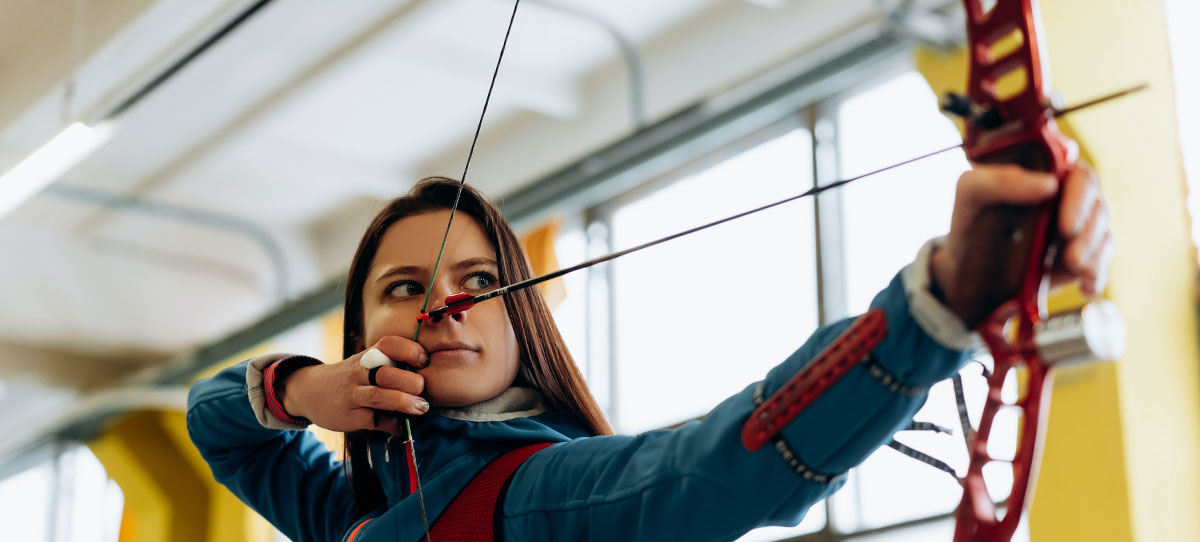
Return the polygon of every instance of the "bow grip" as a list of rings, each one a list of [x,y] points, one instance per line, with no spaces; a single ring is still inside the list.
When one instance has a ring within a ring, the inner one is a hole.
[[[1074,144],[1056,128],[1050,97],[1048,66],[1037,20],[1037,8],[1032,0],[964,0],[967,22],[968,48],[971,60],[966,95],[961,105],[979,113],[967,117],[964,146],[968,159],[981,164],[1012,163],[1028,169],[1051,173],[1061,181],[1065,179],[1074,161]],[[1037,319],[1042,313],[1038,304],[1049,249],[1059,198],[1035,206],[997,206],[982,211],[968,227],[968,236],[973,241],[945,296],[950,307],[961,316],[969,328],[976,328],[996,309],[1009,300],[1018,299],[1022,311]]]
[[[1052,229],[1056,221],[1059,198],[1055,197],[1049,201],[1030,206],[998,205],[981,210],[967,227],[966,238],[973,240],[966,247],[955,277],[942,287],[947,305],[960,316],[967,327],[973,330],[1006,301],[1017,299],[1028,314],[1041,314],[1045,292],[1045,277],[1055,255],[1051,249]],[[1032,141],[972,158],[977,163],[1013,163],[1030,170],[1053,172],[1063,168],[1042,142]]]

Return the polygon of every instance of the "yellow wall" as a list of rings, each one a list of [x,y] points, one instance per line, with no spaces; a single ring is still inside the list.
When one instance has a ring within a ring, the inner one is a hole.
[[[91,445],[91,449],[104,465],[108,474],[121,486],[124,493],[126,510],[136,518],[137,524],[132,540],[141,541],[168,540],[183,542],[205,540],[209,515],[208,489],[200,475],[186,463],[184,452],[164,429],[162,417],[152,412],[140,412],[126,416]],[[181,419],[183,414],[175,413]]]
[[[124,415],[88,446],[104,466],[108,475],[118,484],[124,494],[125,502],[119,539],[123,542],[154,542],[168,540],[175,542],[271,542],[274,536],[274,528],[213,479],[207,466],[188,438],[184,412],[141,411]],[[263,348],[237,356],[238,360],[257,354]],[[218,365],[217,370],[236,362],[232,360]]]
[[[1186,190],[1178,144],[1173,91],[1162,7],[1158,0],[1042,0],[1041,7],[1054,87],[1072,103],[1142,82],[1151,83],[1149,91],[1072,116],[1062,122],[1101,175],[1118,247],[1107,296],[1119,306],[1128,328],[1128,350],[1120,363],[1059,371],[1054,389],[1042,469],[1029,519],[1032,540],[1148,541],[1196,539],[1200,522],[1200,373],[1194,286],[1197,274],[1185,205]],[[917,64],[936,91],[964,87],[966,58],[923,51],[917,54]]]
[[[123,542],[154,542],[168,540],[175,542],[214,542],[223,541],[266,542],[273,540],[273,528],[214,480],[199,454],[187,439],[183,412],[139,412],[125,416],[89,446],[124,493],[125,502],[119,539]]]

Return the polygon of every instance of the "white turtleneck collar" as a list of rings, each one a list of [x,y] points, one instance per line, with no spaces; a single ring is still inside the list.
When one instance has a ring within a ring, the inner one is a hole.
[[[434,407],[430,410],[429,414],[460,420],[480,422],[485,421],[503,421],[517,418],[530,417],[542,414],[546,409],[543,397],[539,390],[534,388],[513,386],[505,390],[495,397],[481,402],[461,407],[447,408]]]

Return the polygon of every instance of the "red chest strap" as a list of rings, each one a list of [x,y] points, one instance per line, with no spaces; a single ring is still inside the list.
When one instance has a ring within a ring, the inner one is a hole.
[[[539,443],[512,450],[497,458],[484,467],[463,489],[452,501],[431,527],[429,536],[436,542],[489,542],[500,539],[499,532],[500,524],[496,521],[497,509],[505,485],[515,472],[530,456],[554,443]],[[422,542],[429,542],[424,536]]]

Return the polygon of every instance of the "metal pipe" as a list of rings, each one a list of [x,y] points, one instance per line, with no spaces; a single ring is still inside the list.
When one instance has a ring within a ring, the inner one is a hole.
[[[102,116],[100,120],[109,120],[122,114],[195,59],[255,14],[272,0],[259,0],[228,22],[198,45],[118,104],[106,114]]]
[[[233,233],[247,238],[262,248],[269,260],[275,274],[274,297],[279,303],[288,299],[288,273],[285,259],[282,249],[265,229],[257,224],[237,217],[150,200],[135,196],[120,194],[74,185],[56,183],[47,187],[43,193],[95,205],[132,211]]]
[[[640,130],[647,126],[649,122],[645,109],[646,92],[645,85],[645,69],[639,53],[631,40],[618,28],[608,20],[596,14],[571,6],[564,5],[548,0],[527,0],[527,1],[594,24],[600,27],[613,39],[624,59],[629,73],[632,118],[636,129]]]

